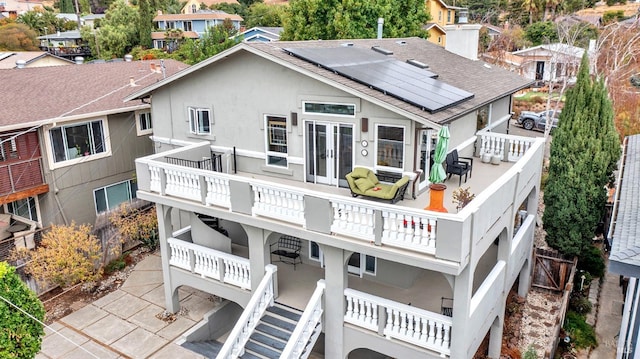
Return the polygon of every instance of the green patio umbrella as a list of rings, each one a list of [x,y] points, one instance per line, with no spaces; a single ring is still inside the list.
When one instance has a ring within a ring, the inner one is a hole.
[[[430,183],[442,183],[446,178],[446,173],[443,164],[445,160],[447,154],[450,135],[449,132],[448,127],[442,126],[438,133],[438,138],[433,159],[434,163],[430,170],[429,179]]]

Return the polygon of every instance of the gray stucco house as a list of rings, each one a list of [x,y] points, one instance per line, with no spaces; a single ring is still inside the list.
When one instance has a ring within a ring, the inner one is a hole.
[[[257,355],[268,357],[305,358],[314,350],[329,358],[365,357],[432,358],[471,358],[488,335],[490,357],[499,357],[506,298],[511,288],[524,297],[528,290],[544,140],[507,135],[513,94],[531,83],[508,71],[455,55],[421,38],[243,43],[129,96],[127,100],[151,101],[156,154],[136,160],[139,197],[157,204],[167,310],[179,311],[179,287],[187,285],[225,299],[217,310],[207,314],[199,327],[185,334],[183,345],[220,358]],[[452,204],[451,192],[458,187],[458,178],[448,181],[444,204],[449,214],[425,210],[430,196],[428,175],[437,131],[447,125],[451,134],[449,149],[475,158],[471,176],[463,185],[477,195],[473,201],[458,212]],[[356,167],[366,167],[390,178],[407,175],[412,182],[403,201],[392,204],[351,196],[344,176]],[[485,158],[495,158],[494,164],[481,161]]]
[[[53,224],[94,223],[97,215],[135,197],[135,158],[153,153],[153,145],[149,138],[152,131],[149,105],[137,101],[123,102],[125,96],[189,66],[173,60],[165,60],[163,71],[159,61],[124,61],[104,63],[32,68],[19,68],[0,70],[0,74],[5,90],[0,121],[0,213],[9,213],[37,223],[40,228]],[[151,71],[151,64],[157,64],[157,70]]]

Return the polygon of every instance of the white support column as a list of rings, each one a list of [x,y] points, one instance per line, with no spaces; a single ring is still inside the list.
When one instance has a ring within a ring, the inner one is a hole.
[[[488,353],[488,357],[494,359],[499,359],[501,350],[502,342],[503,329],[504,323],[502,316],[500,316],[495,318],[490,330],[490,335]]]
[[[469,317],[470,305],[472,295],[473,281],[470,264],[459,275],[454,278],[453,290],[454,294],[453,313],[453,322],[451,332],[451,351],[450,358],[464,358],[468,357],[468,324],[467,322]]]
[[[344,347],[344,332],[343,328],[345,309],[344,290],[348,284],[346,265],[346,261],[351,253],[346,253],[342,249],[323,245],[321,247],[324,256],[326,289],[325,296],[324,327],[328,328],[325,332],[325,358],[345,358],[347,353],[343,353]]]
[[[273,232],[245,224],[241,224],[247,235],[248,241],[251,276],[251,285],[252,291],[255,290],[260,283],[265,273],[264,269],[266,265],[271,263],[270,258],[270,254],[267,242],[269,235]]]
[[[171,254],[167,240],[172,234],[171,207],[164,205],[156,204],[158,227],[159,243],[161,254],[161,258],[164,287],[165,303],[167,312],[174,313],[178,312],[180,308],[178,291],[173,288],[173,284],[171,280],[169,259]]]

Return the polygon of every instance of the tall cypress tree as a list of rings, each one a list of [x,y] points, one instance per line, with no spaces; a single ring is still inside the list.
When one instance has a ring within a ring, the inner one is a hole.
[[[605,187],[609,182],[620,155],[620,141],[613,122],[613,108],[602,79],[592,80],[589,73],[589,64],[586,53],[582,60],[575,87],[568,91],[564,108],[560,116],[558,128],[555,130],[551,146],[548,182],[544,192],[545,210],[543,217],[544,227],[547,233],[546,241],[549,245],[568,255],[581,255],[590,244],[596,227],[603,214],[607,196]]]
[[[139,22],[138,27],[139,41],[140,45],[147,48],[151,48],[153,44],[152,45],[151,33],[153,30],[153,19],[156,11],[155,8],[156,2],[151,0],[139,0],[139,5],[138,9],[139,13]]]

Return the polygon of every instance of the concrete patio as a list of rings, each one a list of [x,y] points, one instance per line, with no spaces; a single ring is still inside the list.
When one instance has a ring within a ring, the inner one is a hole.
[[[121,288],[57,321],[45,330],[41,351],[35,358],[46,359],[63,358],[67,359],[80,358],[177,358],[194,359],[203,357],[173,343],[179,336],[202,319],[204,314],[219,304],[212,295],[190,288],[180,289],[181,312],[176,315],[176,320],[170,323],[155,316],[164,312],[164,297],[160,256],[158,252],[147,257],[137,265]]]

